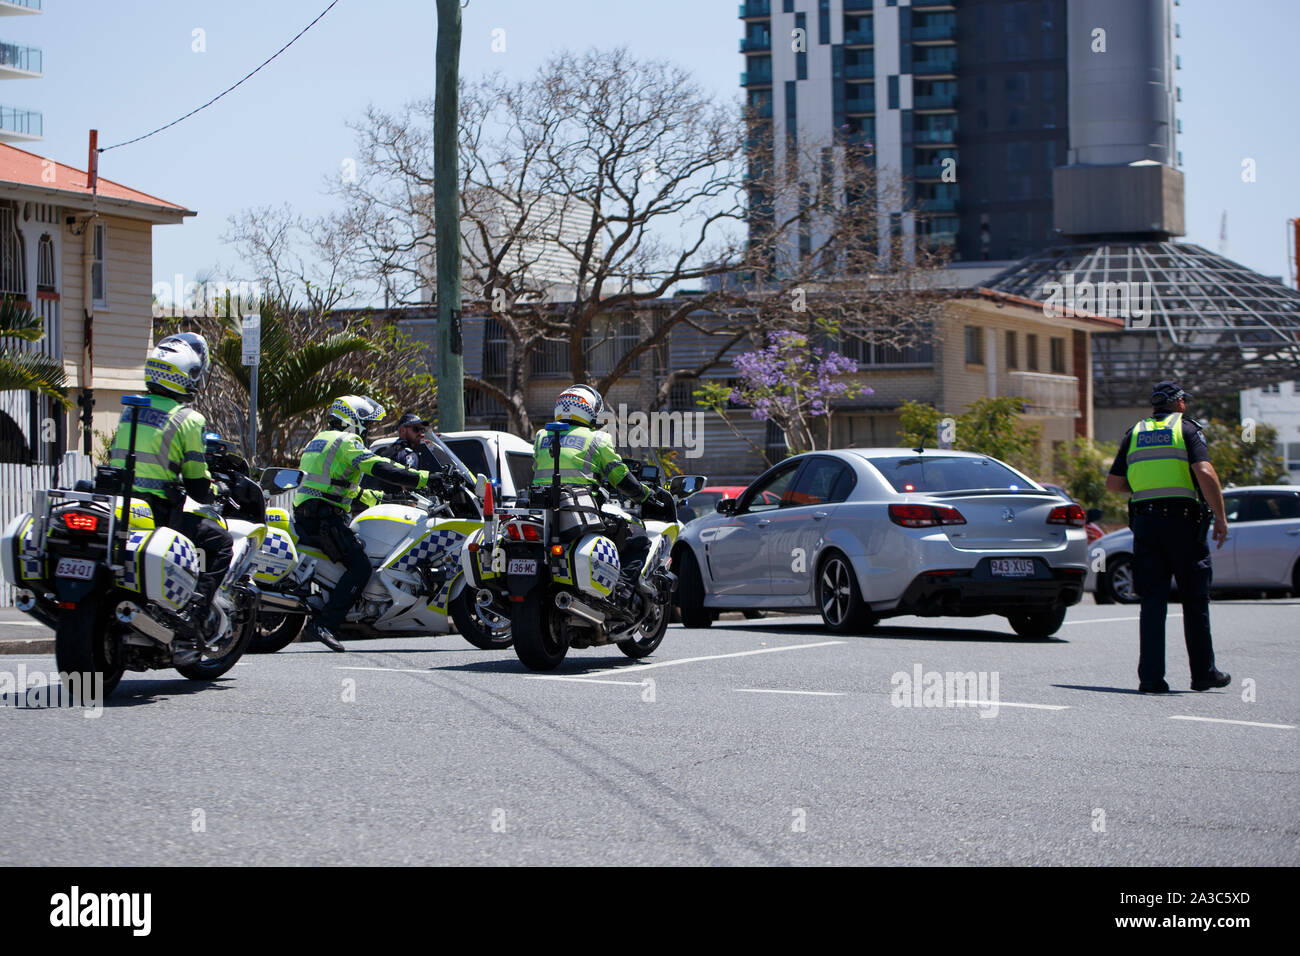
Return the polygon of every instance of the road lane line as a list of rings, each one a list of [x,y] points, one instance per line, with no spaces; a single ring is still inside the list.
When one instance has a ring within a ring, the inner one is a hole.
[[[597,684],[611,684],[642,687],[647,686],[645,681],[628,681],[604,680],[580,677],[574,677],[551,675],[522,675],[527,679],[553,680]]]
[[[1278,724],[1216,718],[1196,716],[1172,715],[1168,719],[1208,722],[1268,728],[1279,729],[1296,729],[1295,725]]]
[[[645,670],[689,663],[747,656],[769,653],[813,648],[841,644],[846,642],[835,640],[805,644],[763,648],[740,652],[669,660],[643,665],[626,665],[592,671],[593,675],[612,673],[639,673]],[[558,679],[557,677],[549,675],[534,675],[540,679]]]
[[[431,669],[405,669],[378,667],[350,666],[335,666],[335,669],[365,671],[376,671],[402,673],[412,673],[431,674],[435,672]]]
[[[1130,621],[1140,621],[1140,616],[1128,616],[1124,617],[1104,618],[1069,621],[1064,622],[1063,626],[1085,624],[1108,623]],[[1184,616],[1181,612],[1173,613],[1167,615],[1168,618],[1180,618]]]
[[[962,705],[967,706],[977,706],[989,708],[996,707],[1015,707],[1048,710],[1061,710],[1070,709],[1070,705],[1054,705],[1034,703],[1020,703],[997,700],[980,701],[976,700],[955,700],[946,702],[950,706]]]
[[[780,689],[741,688],[732,688],[733,692],[761,693],[774,694],[802,695],[817,696],[844,696],[843,692],[827,692]]]

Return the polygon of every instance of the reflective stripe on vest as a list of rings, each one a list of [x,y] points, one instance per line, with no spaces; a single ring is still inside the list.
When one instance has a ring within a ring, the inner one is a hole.
[[[575,429],[561,435],[559,476],[562,484],[573,485],[598,485],[594,464],[598,435],[594,432],[584,436],[572,434]],[[546,486],[550,484],[555,473],[555,460],[551,453],[551,433],[543,430],[534,440],[534,486]]]
[[[1152,417],[1142,420],[1134,426],[1127,451],[1127,480],[1133,492],[1133,501],[1167,498],[1197,499],[1196,488],[1188,463],[1187,449],[1183,438],[1181,413],[1173,413],[1162,418]]]
[[[295,505],[309,498],[321,499],[344,508],[359,491],[359,474],[347,479],[334,477],[334,466],[339,450],[351,437],[348,433],[340,433],[329,442],[318,436],[306,446],[300,466],[306,473],[295,499]]]
[[[195,455],[202,461],[203,455],[186,451],[179,460],[171,457],[172,444],[184,422],[196,414],[192,409],[179,404],[167,411],[152,403],[169,399],[150,395],[151,407],[139,409],[136,429],[135,472],[133,492],[163,494],[179,482],[182,463]],[[112,444],[110,465],[124,469],[130,437],[130,412],[124,412]]]

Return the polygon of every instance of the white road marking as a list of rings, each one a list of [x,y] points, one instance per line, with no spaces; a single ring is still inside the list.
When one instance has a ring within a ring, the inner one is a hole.
[[[591,674],[638,674],[642,671],[653,670],[657,667],[671,667],[684,663],[696,663],[700,661],[718,661],[730,657],[748,657],[752,654],[774,654],[780,650],[805,650],[811,648],[822,648],[834,644],[844,644],[844,641],[816,641],[816,644],[791,644],[782,648],[760,648],[756,650],[742,650],[729,654],[710,654],[706,657],[680,657],[672,661],[661,661],[639,665],[615,667],[604,667],[600,670],[591,672]],[[548,674],[527,674],[536,680],[586,680],[585,676],[578,678],[562,678]]]
[[[1032,703],[1020,703],[997,700],[982,701],[972,700],[955,700],[946,702],[950,705],[958,705],[989,708],[996,707],[1015,707],[1048,710],[1061,710],[1070,709],[1069,705],[1055,705]]]
[[[1087,624],[1108,623],[1128,621],[1139,621],[1141,616],[1127,616],[1123,617],[1116,617],[1069,621],[1064,622],[1063,626]],[[1180,618],[1184,616],[1181,612],[1167,614],[1167,618]]]
[[[365,671],[375,671],[401,673],[414,673],[429,674],[433,673],[432,669],[405,669],[378,667],[350,666],[336,666],[335,669]]]
[[[11,625],[16,626],[41,627],[46,627],[48,626],[39,621],[19,620],[12,620],[10,621],[6,621],[2,626],[7,626]]]
[[[845,696],[840,692],[827,692],[780,689],[739,688],[733,688],[734,692],[778,694],[820,696]]]
[[[1279,729],[1296,729],[1295,725],[1256,722],[1196,716],[1171,715],[1168,719],[1208,722]]]
[[[612,684],[643,687],[647,686],[645,681],[628,681],[604,680],[581,677],[574,677],[551,675],[523,675],[528,679],[535,679],[563,681],[598,684]]]

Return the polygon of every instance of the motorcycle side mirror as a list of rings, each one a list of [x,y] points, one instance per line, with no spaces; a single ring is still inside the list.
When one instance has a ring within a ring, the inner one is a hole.
[[[705,476],[691,475],[678,475],[669,480],[669,491],[674,497],[680,499],[685,499],[702,489],[705,483]]]
[[[1093,523],[1100,521],[1103,515],[1102,509],[1098,508],[1091,508],[1086,511],[1085,518],[1086,522]]]
[[[299,487],[305,476],[304,472],[299,469],[277,468],[268,468],[263,471],[259,484],[261,488],[270,493],[277,493],[289,491]]]

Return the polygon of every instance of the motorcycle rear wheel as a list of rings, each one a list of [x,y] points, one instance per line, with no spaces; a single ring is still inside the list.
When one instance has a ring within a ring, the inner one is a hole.
[[[258,617],[253,636],[248,647],[248,653],[259,654],[277,652],[295,641],[301,632],[307,619],[307,615],[272,612],[261,612]]]
[[[117,688],[125,669],[121,661],[120,627],[111,612],[109,603],[91,599],[77,603],[76,607],[60,609],[55,638],[56,669],[63,675],[77,674],[91,675],[91,680],[102,679],[102,694],[105,699]],[[72,690],[65,676],[65,689]]]
[[[530,670],[552,671],[563,662],[568,650],[568,643],[559,630],[555,613],[548,603],[545,589],[539,588],[527,595],[522,603],[512,603],[511,625],[515,651],[520,661]]]

